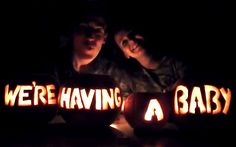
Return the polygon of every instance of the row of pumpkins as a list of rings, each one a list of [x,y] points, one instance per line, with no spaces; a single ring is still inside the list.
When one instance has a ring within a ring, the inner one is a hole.
[[[168,122],[173,122],[179,124],[206,124],[217,125],[232,122],[233,118],[232,103],[232,91],[228,88],[211,85],[199,84],[195,85],[193,84],[179,85],[173,92],[167,93],[135,93],[128,96],[124,102],[120,90],[112,79],[107,76],[97,75],[79,75],[70,79],[59,87],[51,76],[27,76],[27,78],[14,78],[2,80],[1,91],[0,111],[1,123],[8,125],[25,125],[46,124],[57,114],[61,114],[68,124],[79,126],[107,126],[111,124],[122,110],[127,120],[132,127],[137,128],[146,128],[157,129],[161,128]]]

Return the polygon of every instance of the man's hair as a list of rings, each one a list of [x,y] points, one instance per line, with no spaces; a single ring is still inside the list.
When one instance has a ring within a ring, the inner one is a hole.
[[[100,13],[89,12],[85,14],[81,14],[78,19],[77,17],[74,23],[73,30],[74,31],[76,32],[78,28],[78,26],[82,23],[95,22],[99,25],[103,27],[105,31],[106,34],[107,32],[107,23],[104,15]]]
[[[104,16],[100,15],[93,15],[95,14],[91,15],[92,14],[88,15],[82,19],[82,21],[89,22],[94,21],[98,23],[99,25],[103,27],[106,32],[107,28],[107,24],[105,20]]]

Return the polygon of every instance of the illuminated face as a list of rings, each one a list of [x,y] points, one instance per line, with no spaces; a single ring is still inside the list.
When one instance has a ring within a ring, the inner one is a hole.
[[[80,23],[79,26],[78,30],[74,35],[73,41],[74,53],[80,60],[81,61],[87,63],[91,62],[97,56],[101,49],[103,44],[105,43],[106,35],[105,30],[105,26],[103,20],[100,20],[99,18],[97,19],[86,22]]]
[[[129,57],[135,58],[135,59],[140,57],[144,54],[145,50],[145,49],[142,44],[144,43],[144,37],[131,31],[128,31],[122,30],[115,34],[115,41],[120,48],[124,54],[126,58],[131,58]]]

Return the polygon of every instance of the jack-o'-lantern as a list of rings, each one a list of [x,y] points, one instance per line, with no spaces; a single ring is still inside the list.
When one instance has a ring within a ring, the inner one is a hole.
[[[119,113],[121,109],[122,102],[121,91],[116,85],[113,79],[112,80],[109,76],[101,75],[81,74],[77,74],[66,82],[61,85],[58,97],[58,104],[61,111],[61,114],[65,120],[67,124],[77,127],[92,126],[107,126],[111,124]]]
[[[1,84],[0,88],[1,90],[0,105],[0,109],[1,123],[10,126],[8,127],[13,127],[12,125],[17,126],[15,127],[29,126],[31,125],[36,127],[37,124],[46,124],[54,117],[56,113],[57,103],[57,91],[58,87],[53,77],[49,75],[19,75],[17,76],[13,76],[8,79],[1,80]]]
[[[233,93],[232,88],[226,85],[213,82],[208,82],[209,84],[202,82],[191,82],[191,84],[186,84],[178,85],[174,91],[173,100],[173,113],[175,121],[179,126],[187,129],[191,128],[191,129],[195,128],[196,130],[201,129],[209,129],[232,124],[234,123],[232,117],[233,116],[232,109]]]
[[[169,113],[168,96],[170,94],[152,93],[134,93],[127,97],[125,101],[124,108],[124,114],[126,119],[131,126],[135,129],[148,129],[161,130],[167,121],[169,117]]]

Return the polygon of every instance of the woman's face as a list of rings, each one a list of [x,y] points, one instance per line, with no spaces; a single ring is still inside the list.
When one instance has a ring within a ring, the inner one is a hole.
[[[144,38],[140,35],[131,31],[128,31],[122,30],[117,33],[116,33],[114,37],[115,41],[120,48],[124,54],[126,58],[130,58],[131,57],[136,59],[137,58],[138,58],[144,54],[145,50],[142,44],[144,43]]]

